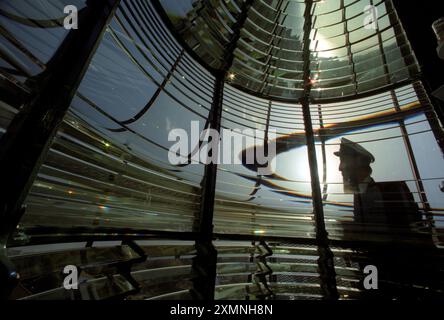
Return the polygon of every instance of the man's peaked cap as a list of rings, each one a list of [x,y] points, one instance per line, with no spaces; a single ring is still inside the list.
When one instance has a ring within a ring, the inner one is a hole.
[[[370,163],[373,163],[375,160],[374,156],[368,151],[360,145],[359,144],[349,140],[345,138],[342,138],[341,141],[340,149],[338,152],[334,152],[335,155],[339,157],[345,155],[358,157],[362,159],[366,160]]]

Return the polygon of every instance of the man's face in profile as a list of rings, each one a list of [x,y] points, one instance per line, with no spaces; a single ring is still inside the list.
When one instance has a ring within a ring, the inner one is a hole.
[[[359,191],[359,168],[358,164],[359,162],[357,158],[350,155],[344,155],[344,154],[340,156],[340,161],[339,170],[342,174],[344,187],[344,193],[354,193]]]

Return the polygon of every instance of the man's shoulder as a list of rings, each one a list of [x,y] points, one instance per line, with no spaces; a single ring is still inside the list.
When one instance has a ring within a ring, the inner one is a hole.
[[[413,194],[405,181],[392,181],[390,182],[379,182],[375,183],[374,187],[382,194],[384,201],[392,202],[393,205],[400,205],[396,201],[402,202],[402,205],[405,206],[405,205],[412,206],[416,208],[416,203]]]
[[[382,192],[410,192],[410,190],[407,185],[408,184],[404,181],[391,181],[387,182],[375,182],[375,187],[377,187]]]

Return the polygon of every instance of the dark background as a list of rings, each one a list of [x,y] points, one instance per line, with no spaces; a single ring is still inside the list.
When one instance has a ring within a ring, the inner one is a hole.
[[[423,72],[425,84],[431,92],[444,85],[444,61],[439,58],[436,51],[437,45],[437,40],[432,27],[434,21],[444,16],[444,0],[424,0],[420,1],[402,0],[392,0],[397,10],[400,19],[406,32]],[[439,114],[441,121],[443,121],[444,111],[443,107],[444,103],[431,98]]]

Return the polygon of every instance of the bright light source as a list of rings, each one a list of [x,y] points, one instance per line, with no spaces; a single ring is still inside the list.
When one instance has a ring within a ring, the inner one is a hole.
[[[236,77],[234,73],[229,73],[228,75],[228,79],[231,81],[233,81],[235,78]]]

